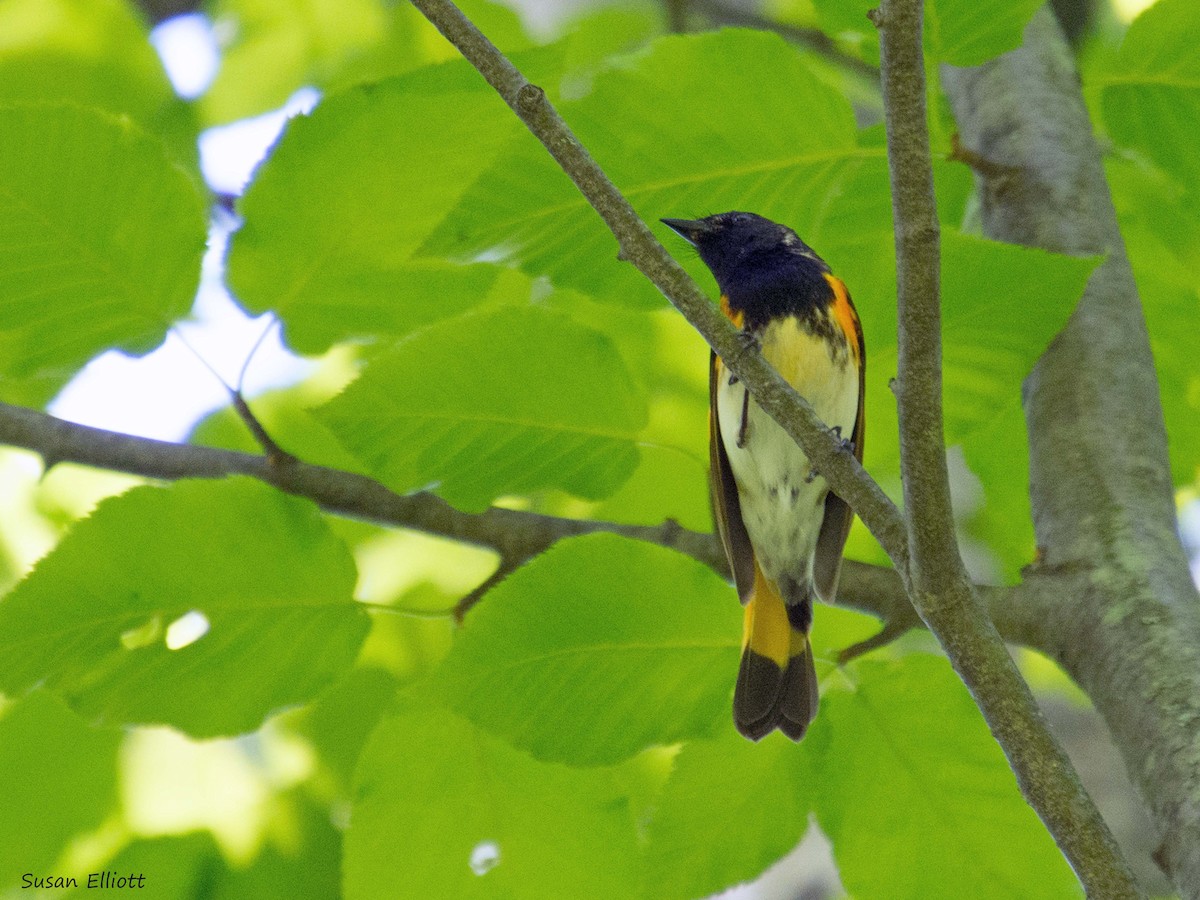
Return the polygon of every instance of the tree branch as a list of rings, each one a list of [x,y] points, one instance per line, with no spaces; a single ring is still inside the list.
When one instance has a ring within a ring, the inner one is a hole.
[[[253,477],[286,492],[312,500],[327,512],[385,525],[404,527],[495,550],[512,567],[537,555],[562,538],[602,531],[661,545],[684,553],[727,576],[729,570],[718,541],[711,535],[692,531],[670,521],[655,527],[569,519],[495,507],[476,515],[460,512],[435,495],[424,492],[400,496],[370,478],[358,474],[305,463],[290,457],[277,458],[206,447],[184,445],[128,435],[68,422],[34,410],[0,403],[0,444],[29,449],[41,455],[47,469],[60,462],[70,462],[157,479],[216,478],[238,475]]]
[[[878,84],[879,70],[866,62],[841,50],[825,33],[815,28],[807,28],[775,21],[765,16],[736,6],[725,0],[691,0],[692,7],[716,23],[773,32],[802,48],[817,54],[874,85]]]
[[[798,443],[839,496],[847,500],[902,573],[907,572],[907,545],[902,517],[893,503],[806,403],[755,350],[747,347],[736,331],[655,238],[611,181],[593,160],[539,88],[529,82],[495,46],[448,0],[411,0],[414,4],[487,80],[559,164],[615,235],[620,247],[620,257],[631,262],[667,297],[745,384],[761,407]]]
[[[663,292],[747,386],[758,403],[797,441],[838,494],[848,501],[889,554],[902,578],[909,578],[908,539],[903,520],[891,502],[818,421],[810,408],[756,352],[748,351],[735,332],[660,245],[547,100],[449,0],[411,0],[438,29],[474,65],[552,155],[617,237],[623,258],[631,262]],[[1110,896],[1128,896],[1133,882],[1115,844],[1061,749],[1051,737],[1032,697],[965,580],[960,562],[948,575],[925,571],[926,588],[942,588],[943,594],[909,593],[971,690],[1010,759],[1026,797],[1038,809],[1088,889],[1108,890]],[[885,13],[884,41],[916,63],[900,66],[892,76],[892,96],[903,79],[917,80],[921,131],[925,127],[919,3]],[[937,429],[933,437],[942,455],[939,400]],[[904,221],[898,216],[899,241],[909,240]],[[914,235],[919,242],[930,228],[918,222]],[[944,525],[921,523],[918,528],[932,527],[931,536],[938,535]],[[943,457],[933,471],[945,477]],[[932,443],[928,435],[915,439],[918,446]],[[925,136],[924,167],[930,168]],[[927,565],[938,559],[930,552]]]
[[[541,553],[560,539],[595,532],[611,533],[673,549],[700,562],[728,580],[730,573],[724,552],[716,535],[691,531],[670,520],[658,526],[633,526],[601,521],[584,521],[494,507],[478,515],[460,512],[433,494],[398,495],[365,476],[291,460],[283,470],[268,457],[199,446],[175,444],[76,424],[33,410],[0,403],[0,444],[26,449],[41,455],[47,469],[57,463],[73,463],[160,480],[248,476],[316,503],[327,513],[419,531],[496,551],[511,566]],[[1048,613],[1063,595],[1081,590],[1079,572],[1049,573],[1042,571],[1016,588],[979,587],[1005,639],[1036,648],[1056,647],[1059,637],[1047,630]],[[892,569],[845,560],[837,603],[878,617],[905,629],[924,627],[908,602],[900,576]]]
[[[926,116],[921,0],[884,0],[872,18],[880,32],[882,81],[894,217],[897,259],[899,346],[897,395],[899,410],[901,463],[908,528],[913,605],[941,643],[957,672],[971,691],[992,732],[1004,750],[1026,800],[1035,808],[1091,897],[1139,897],[1139,888],[1113,837],[1047,723],[970,584],[958,549],[951,506],[943,427],[940,322],[940,246]]]
[[[949,69],[942,75],[965,145],[994,165],[976,170],[985,231],[991,237],[1068,253],[1109,255],[1093,275],[1073,316],[1025,382],[1024,402],[1030,438],[1031,494],[1040,559],[1025,581],[1057,581],[1072,572],[1079,587],[1042,606],[1044,646],[1085,690],[1107,722],[1132,779],[1145,798],[1162,840],[1155,858],[1184,897],[1200,897],[1200,611],[1200,603],[1176,529],[1174,498],[1155,368],[1138,296],[1071,55],[1053,19],[1045,8],[1033,18],[1021,49],[976,69]]]

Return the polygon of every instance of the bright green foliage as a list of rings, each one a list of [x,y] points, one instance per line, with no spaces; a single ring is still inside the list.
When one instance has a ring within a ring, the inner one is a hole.
[[[775,36],[733,30],[715,34],[660,39],[648,51],[597,77],[592,92],[579,101],[562,105],[563,115],[616,184],[650,223],[664,216],[694,216],[743,207],[794,225],[811,243],[824,248],[823,226],[842,214],[832,205],[835,197],[855,182],[861,168],[868,165],[887,182],[880,148],[858,148],[850,104],[814,78],[801,57]],[[470,260],[483,253],[519,264],[523,269],[612,302],[661,303],[652,287],[628,266],[618,265],[612,235],[540,146],[523,139],[501,156],[463,198],[425,245],[426,254]]]
[[[261,113],[284,103],[300,87],[336,88],[401,74],[428,64],[457,58],[458,54],[409,3],[382,4],[374,0],[216,0],[211,11],[220,34],[229,35],[218,77],[201,102],[207,121],[220,123]],[[467,0],[459,5],[507,53],[529,44],[515,15],[509,10],[487,0]]]
[[[148,41],[147,30],[134,3],[127,0],[6,0],[0,4],[0,101],[1,105],[60,102],[130,117],[145,130],[160,137],[169,145],[172,157],[194,168],[197,160],[196,127],[190,110],[176,97],[156,53]],[[94,138],[82,135],[70,142],[86,148]],[[148,195],[160,190],[151,183],[143,183]],[[124,196],[100,192],[101,197]]]
[[[776,732],[757,744],[748,743],[728,722],[715,739],[690,741],[680,752],[654,812],[644,856],[644,897],[665,900],[689,900],[718,892],[731,884],[753,879],[797,844],[805,832],[817,792],[819,775],[813,768],[812,758]]]
[[[328,99],[309,117],[296,118],[240,206],[247,223],[237,232],[230,251],[229,280],[236,295],[251,311],[273,310],[283,319],[289,341],[300,350],[319,353],[341,339],[403,334],[424,323],[464,311],[486,291],[497,276],[491,266],[459,267],[436,261],[410,261],[413,249],[454,204],[461,192],[507,142],[517,128],[503,104],[467,64],[459,61],[419,72],[382,85],[358,88]]]
[[[1200,229],[1200,192],[1196,191],[1200,172],[1193,147],[1200,138],[1200,67],[1190,38],[1198,24],[1196,4],[1163,0],[1134,21],[1117,56],[1087,73],[1085,84],[1099,92],[1100,102],[1094,105],[1113,139],[1127,151],[1126,158],[1108,159],[1106,170],[1143,303],[1155,356],[1167,426],[1173,473],[1178,484],[1192,484],[1200,473],[1200,382],[1191,343],[1183,337],[1192,333],[1200,310]],[[1161,170],[1146,163],[1148,159],[1160,164]]]
[[[1103,89],[1104,122],[1110,134],[1121,146],[1135,149],[1187,184],[1194,185],[1200,180],[1200,161],[1195,150],[1200,138],[1200,54],[1196,53],[1195,37],[1200,29],[1200,6],[1190,0],[1161,0],[1134,21],[1109,72],[1094,73]]]
[[[161,342],[168,326],[189,309],[198,281],[206,228],[201,197],[189,176],[169,162],[161,143],[127,120],[118,120],[104,113],[67,106],[25,106],[0,109],[0,339],[0,375],[25,378],[51,373],[73,373],[92,357],[110,346],[143,353]]]
[[[1038,0],[1010,0],[982,5],[976,0],[928,0],[925,4],[925,51],[930,60],[960,66],[978,65],[1020,45],[1022,32],[1035,10],[1042,5]],[[869,0],[813,0],[823,29],[846,43],[871,61],[877,63],[879,59],[878,36],[867,14],[879,5]]]
[[[32,872],[41,877],[49,871],[65,843],[78,833],[98,826],[115,805],[116,786],[115,767],[119,734],[115,731],[90,729],[59,700],[45,691],[37,691],[0,712],[0,891],[20,884],[20,873]]]
[[[511,308],[468,316],[428,328],[373,359],[358,380],[321,410],[320,416],[383,483],[401,492],[436,484],[443,497],[464,508],[479,509],[500,495],[556,486],[594,500],[610,493],[630,474],[638,456],[633,441],[645,421],[645,403],[614,347],[605,337],[560,315],[533,308]]]
[[[813,731],[802,749],[820,760],[836,760],[836,765],[814,765],[817,820],[831,839],[845,888],[854,897],[922,898],[930,896],[988,898],[1062,898],[1081,896],[1071,871],[1021,795],[999,749],[965,691],[944,660],[914,653],[897,662],[861,661],[849,674],[848,687],[828,691]]]
[[[331,535],[312,504],[286,497],[258,483],[239,479],[222,482],[180,482],[168,488],[143,487],[106,502],[72,531],[0,605],[0,687],[13,694],[45,681],[95,721],[111,723],[162,722],[201,736],[237,733],[256,728],[273,709],[307,700],[352,662],[366,630],[366,615],[351,602],[355,568],[345,548]],[[171,624],[193,610],[207,618],[209,632],[191,644],[171,650]]]
[[[1070,257],[980,239],[947,230],[942,235],[944,429],[948,445],[961,445],[969,465],[980,476],[984,470],[996,477],[982,478],[986,504],[972,524],[977,533],[985,534],[1005,574],[1012,578],[1033,555],[1033,535],[1029,516],[1027,454],[1019,403],[1021,383],[1050,339],[1066,322],[1099,259]],[[870,432],[868,464],[880,472],[899,469],[896,410],[885,382],[897,372],[897,345],[893,336],[876,347],[868,343]]]
[[[711,733],[718,717],[725,718],[739,652],[739,608],[728,586],[702,565],[666,550],[604,534],[564,541],[504,581],[471,618],[443,665],[440,684],[453,708],[540,758],[586,765],[615,762],[654,744],[666,744]]]
[[[364,753],[357,776],[354,824],[347,837],[344,882],[346,900],[423,900],[430,897],[482,898],[501,897],[566,897],[601,900],[634,895],[634,821],[614,773],[606,769],[576,769],[538,762],[447,712],[415,702],[379,726]]]
[[[60,525],[66,535],[0,603],[0,891],[23,872],[91,864],[78,851],[110,857],[103,867],[142,871],[164,897],[701,898],[760,875],[817,824],[829,838],[846,892],[859,900],[1078,897],[1076,882],[1031,811],[969,698],[944,661],[913,652],[925,634],[839,667],[838,652],[876,632],[876,620],[841,608],[817,608],[812,641],[822,688],[821,714],[799,747],[774,734],[755,745],[734,734],[729,712],[742,618],[733,587],[696,561],[664,548],[603,534],[566,539],[509,574],[459,624],[448,611],[486,572],[487,554],[372,523],[343,520],[247,479],[129,488],[74,525],[45,487],[34,496],[55,518],[0,508],[0,571],[22,573]],[[194,119],[216,124],[267,110],[307,84],[323,92],[315,110],[290,122],[241,198],[224,276],[247,311],[275,314],[292,349],[325,356],[308,382],[253,399],[266,430],[299,459],[372,476],[400,493],[428,488],[465,513],[498,504],[572,518],[708,529],[707,345],[626,261],[605,225],[501,101],[410,4],[368,0],[212,0],[223,49],[217,82],[193,105],[175,98],[128,0],[0,0],[0,397],[38,406],[103,350],[149,351],[189,309],[196,290],[207,202],[186,170],[196,158]],[[602,167],[714,300],[710,273],[657,219],[747,208],[793,226],[848,284],[864,323],[867,358],[867,470],[898,496],[894,248],[885,142],[874,81],[767,33],[735,29],[662,37],[665,4],[645,0],[544,29],[487,0],[468,0],[465,10],[553,100]],[[1035,0],[928,0],[926,41],[941,242],[946,437],[974,476],[954,485],[982,500],[959,523],[993,571],[1013,580],[1033,556],[1020,383],[1074,308],[1096,263],[979,239],[971,169],[944,156],[954,126],[938,84],[939,64],[975,65],[1017,45]],[[1196,3],[1161,0],[1117,43],[1095,35],[1084,84],[1113,149],[1104,161],[1154,347],[1176,482],[1190,485],[1200,468],[1200,376],[1194,363],[1200,264]],[[134,748],[164,736],[140,728],[158,722],[197,737],[244,735],[188,749],[220,759],[255,801],[225,812],[233,821],[139,822],[138,774],[117,750],[122,730]],[[761,9],[825,31],[844,51],[878,62],[870,0],[779,0]],[[226,409],[201,424],[192,440],[259,453],[243,422]],[[209,632],[181,647],[177,622],[202,617]],[[877,552],[859,524],[849,546],[859,560]],[[1,457],[4,484],[25,460]]]

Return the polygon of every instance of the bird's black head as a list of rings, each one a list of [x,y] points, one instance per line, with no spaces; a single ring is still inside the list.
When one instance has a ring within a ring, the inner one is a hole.
[[[792,229],[753,213],[732,211],[696,220],[662,219],[663,223],[694,246],[715,277],[722,294],[727,297],[732,309],[744,311],[751,320],[769,313],[800,311],[792,306],[803,306],[815,292],[823,297],[829,292],[823,276],[831,269]]]

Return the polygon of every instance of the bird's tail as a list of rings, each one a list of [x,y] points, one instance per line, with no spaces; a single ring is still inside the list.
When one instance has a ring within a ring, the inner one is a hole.
[[[806,599],[800,604],[788,608],[777,590],[756,567],[754,590],[745,608],[743,649],[733,702],[734,722],[740,733],[753,740],[759,740],[777,727],[793,740],[801,740],[816,714],[818,705],[818,685],[808,634],[812,616],[811,599]]]

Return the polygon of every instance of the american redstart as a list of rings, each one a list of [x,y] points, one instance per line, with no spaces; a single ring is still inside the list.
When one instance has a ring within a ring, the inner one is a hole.
[[[818,687],[809,638],[815,597],[830,603],[835,598],[843,552],[853,514],[786,432],[757,405],[746,389],[713,352],[710,365],[710,490],[715,522],[731,566],[740,599],[745,606],[743,648],[733,701],[734,722],[742,734],[757,741],[777,727],[795,741],[803,737],[818,708]],[[810,403],[817,415],[862,458],[864,431],[864,346],[860,322],[845,285],[793,230],[752,213],[728,212],[697,220],[663,219],[663,223],[693,245],[716,279],[722,312],[760,349],[765,359]]]

